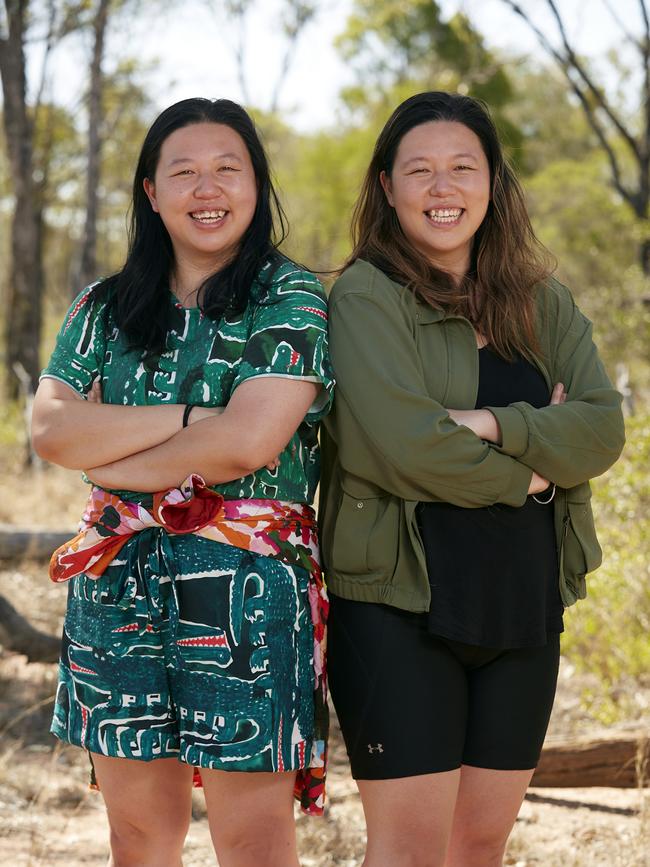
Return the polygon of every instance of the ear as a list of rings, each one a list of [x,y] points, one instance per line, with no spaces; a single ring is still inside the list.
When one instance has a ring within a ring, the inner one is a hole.
[[[382,187],[386,196],[388,202],[391,207],[394,207],[394,201],[392,191],[392,183],[389,175],[383,170],[380,172],[379,179]]]
[[[143,182],[143,187],[148,198],[151,204],[152,208],[154,212],[159,213],[155,191],[155,187],[153,182],[149,178],[145,178]]]

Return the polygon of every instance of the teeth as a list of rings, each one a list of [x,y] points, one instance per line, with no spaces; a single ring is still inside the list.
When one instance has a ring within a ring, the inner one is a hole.
[[[201,221],[211,221],[223,218],[227,212],[224,210],[206,210],[204,211],[193,212],[191,215],[194,219]]]
[[[462,215],[462,209],[458,208],[452,209],[433,209],[425,213],[430,217],[430,219],[439,222],[444,222],[448,223],[456,221]]]

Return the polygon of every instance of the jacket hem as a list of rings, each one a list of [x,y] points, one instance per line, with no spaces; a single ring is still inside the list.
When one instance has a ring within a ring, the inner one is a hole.
[[[348,580],[335,575],[328,574],[326,581],[328,592],[352,601],[370,602],[385,604],[415,613],[425,613],[429,611],[430,598],[426,595],[407,590],[393,585],[378,582],[370,583],[363,583],[355,579]]]

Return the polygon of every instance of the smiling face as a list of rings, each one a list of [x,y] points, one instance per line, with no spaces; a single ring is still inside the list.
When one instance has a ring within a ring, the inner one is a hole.
[[[409,242],[434,265],[458,277],[463,276],[470,267],[472,241],[487,212],[490,198],[490,174],[488,162],[478,136],[463,124],[453,121],[431,121],[418,125],[407,132],[400,141],[390,175],[382,171],[380,180],[390,206],[394,208],[402,230]]]
[[[227,125],[207,122],[192,124],[175,130],[164,140],[153,180],[145,179],[144,188],[152,207],[160,216],[171,239],[177,269],[186,266],[208,272],[217,270],[229,262],[236,254],[243,236],[252,220],[257,202],[257,182],[249,153],[241,136]]]

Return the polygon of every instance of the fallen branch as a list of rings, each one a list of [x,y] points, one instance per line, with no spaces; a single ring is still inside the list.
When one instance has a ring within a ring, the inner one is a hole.
[[[29,662],[54,662],[58,661],[60,649],[60,639],[46,634],[35,628],[18,612],[4,596],[0,595],[0,642],[8,650],[26,655]]]
[[[77,533],[73,530],[39,530],[22,528],[6,524],[0,524],[0,560],[15,560],[19,561],[23,559],[49,560],[54,550]]]
[[[650,759],[649,730],[613,732],[599,738],[584,738],[548,743],[544,747],[540,761],[531,783],[532,787],[575,788],[597,786],[621,788],[632,788],[650,784],[647,766]]]

